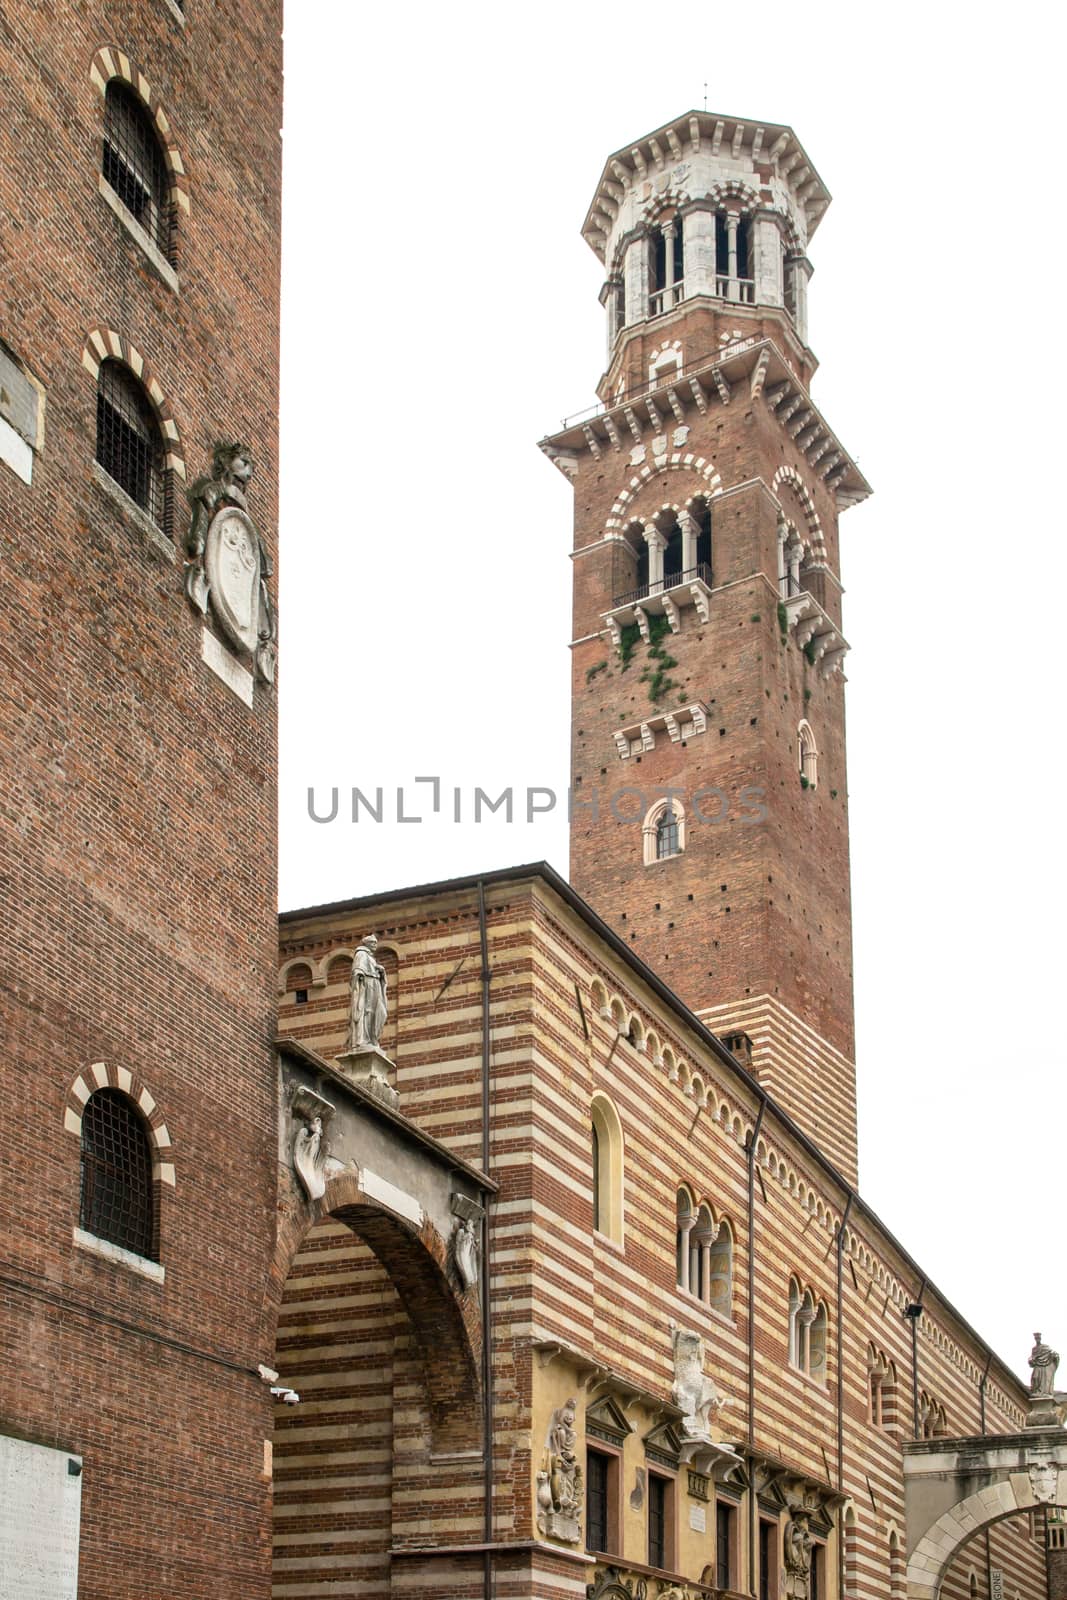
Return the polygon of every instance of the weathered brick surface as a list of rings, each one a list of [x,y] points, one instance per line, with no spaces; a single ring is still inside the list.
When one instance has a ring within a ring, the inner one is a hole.
[[[90,1600],[253,1595],[269,1577],[263,1443],[270,1430],[270,1400],[254,1369],[265,1356],[261,1308],[270,1256],[275,1172],[272,1034],[276,696],[259,690],[251,712],[201,663],[200,624],[182,594],[181,572],[94,476],[96,390],[81,353],[92,328],[113,329],[147,359],[176,421],[190,476],[206,469],[216,437],[246,438],[257,462],[250,504],[269,547],[276,545],[280,18],[275,6],[191,5],[184,29],[161,0],[136,6],[6,6],[0,17],[6,120],[0,199],[4,278],[0,336],[46,389],[45,435],[29,487],[0,465],[0,871],[5,905],[0,1010],[11,1086],[0,1104],[0,1429],[84,1454],[80,1597]],[[162,1286],[74,1247],[79,1199],[78,1138],[63,1130],[68,1088],[81,1067],[98,1060],[136,1073],[155,1097],[173,1142],[177,1186],[160,1190]],[[187,172],[190,210],[178,218],[178,294],[164,284],[98,191],[104,104],[89,67],[100,46],[119,47],[151,83]],[[189,521],[176,483],[176,543]]]
[[[707,623],[692,605],[682,609],[680,631],[667,633],[662,645],[674,662],[658,695],[648,678],[649,646],[640,641],[626,666],[605,630],[602,615],[637,583],[637,565],[619,539],[605,539],[613,504],[636,481],[629,450],[579,453],[575,482],[572,775],[578,801],[572,826],[571,870],[575,888],[694,1009],[739,1006],[756,995],[771,995],[850,1062],[854,1050],[844,693],[841,676],[826,677],[778,626],[777,505],[806,538],[805,512],[791,483],[770,487],[781,466],[800,474],[819,518],[832,574],[838,570],[837,509],[832,497],[764,402],[739,385],[727,406],[712,400],[706,415],[687,409],[686,455],[714,463],[723,491],[711,497],[713,593]],[[774,1085],[781,1099],[807,1127],[821,1095],[833,1106],[816,1132],[847,1173],[855,1172],[854,1085],[814,1071],[805,1083]],[[703,472],[684,463],[652,474],[637,488],[619,521],[648,522],[664,505],[682,506],[709,487]],[[622,761],[613,732],[697,701],[708,707],[708,730],[681,745],[658,731],[654,749]],[[675,858],[642,866],[641,819],[667,789],[679,793],[687,815],[686,850]],[[799,783],[796,729],[803,718],[814,728],[819,751],[818,787],[807,791]],[[703,310],[678,323],[689,349],[701,342]],[[837,583],[821,576],[822,604],[841,623]]]

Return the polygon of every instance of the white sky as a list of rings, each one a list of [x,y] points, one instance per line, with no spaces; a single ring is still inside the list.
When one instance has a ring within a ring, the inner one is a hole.
[[[287,7],[283,328],[281,904],[286,908],[543,858],[567,872],[566,821],[396,824],[309,821],[306,789],[394,788],[427,774],[464,791],[547,785],[564,794],[568,772],[571,489],[535,444],[591,401],[605,358],[600,266],[578,233],[605,156],[707,98],[711,111],[792,124],[835,199],[811,246],[810,340],[822,364],[812,393],[876,489],[874,498],[843,517],[860,1112],[862,1192],[945,1293],[1021,1371],[1035,1326],[1067,1353],[1060,1171],[1064,1143],[1062,729],[1061,665],[1067,641],[1061,465],[1063,335],[1062,10],[1017,3],[1003,32],[992,7],[767,3],[739,8],[580,4],[348,6]]]

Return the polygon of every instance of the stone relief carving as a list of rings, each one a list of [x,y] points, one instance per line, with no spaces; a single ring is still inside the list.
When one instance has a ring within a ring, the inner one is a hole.
[[[1060,1422],[1060,1408],[1055,1387],[1055,1382],[1060,1356],[1048,1344],[1043,1342],[1041,1332],[1034,1332],[1034,1345],[1028,1358],[1028,1364],[1031,1370],[1027,1427],[1057,1426]]]
[[[290,1107],[295,1127],[292,1146],[292,1161],[299,1180],[309,1199],[316,1200],[324,1196],[327,1179],[333,1171],[342,1171],[342,1163],[330,1159],[326,1131],[336,1109],[332,1104],[306,1087],[299,1086],[293,1094]]]
[[[697,1334],[675,1327],[672,1332],[675,1377],[672,1389],[672,1400],[683,1412],[681,1427],[685,1438],[710,1441],[710,1425],[722,1403],[714,1382],[703,1372],[704,1352],[703,1340]]]
[[[687,1585],[678,1585],[669,1579],[652,1577],[636,1574],[612,1564],[598,1573],[597,1579],[586,1587],[587,1600],[695,1600],[697,1591]],[[708,1573],[701,1581],[702,1585],[713,1582],[713,1574]]]
[[[273,572],[270,556],[248,512],[247,489],[253,470],[250,450],[239,442],[219,442],[215,444],[211,474],[198,478],[186,491],[193,515],[186,543],[185,590],[190,603],[205,617],[210,609],[237,653],[253,657],[257,674],[264,682],[273,683],[276,655],[276,622],[267,584]]]
[[[363,938],[354,955],[351,974],[348,1037],[345,1051],[337,1057],[338,1065],[351,1081],[367,1089],[388,1106],[395,1108],[400,1101],[397,1092],[388,1082],[387,1073],[393,1066],[380,1047],[380,1036],[388,1015],[387,976],[384,968],[376,958],[377,936],[371,932]]]
[[[453,1194],[451,1198],[451,1211],[456,1219],[451,1240],[452,1254],[458,1276],[463,1289],[468,1291],[478,1283],[480,1260],[480,1228],[485,1215],[484,1209],[468,1197],[460,1194]]]
[[[583,1473],[576,1456],[577,1440],[575,1425],[577,1401],[573,1397],[553,1412],[547,1435],[542,1469],[537,1476],[537,1526],[542,1535],[570,1544],[579,1544],[582,1538],[581,1517],[583,1491]]]
[[[1028,1468],[1029,1481],[1035,1500],[1042,1503],[1053,1504],[1057,1501],[1059,1472],[1056,1464],[1050,1460],[1038,1460],[1031,1463]]]
[[[809,1528],[809,1518],[807,1512],[794,1510],[785,1529],[784,1539],[785,1595],[791,1600],[808,1600],[809,1594],[813,1540]]]

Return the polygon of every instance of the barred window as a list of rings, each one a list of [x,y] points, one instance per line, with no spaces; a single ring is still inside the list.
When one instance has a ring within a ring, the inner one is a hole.
[[[101,363],[98,379],[96,460],[115,482],[162,527],[166,522],[166,503],[163,440],[157,420],[143,388],[128,370],[118,362],[110,359]]]
[[[110,1242],[145,1259],[158,1259],[154,1243],[151,1159],[148,1138],[141,1118],[128,1098],[118,1090],[104,1089],[93,1093],[86,1104],[81,1128],[81,1182],[80,1227],[97,1238]]]
[[[149,114],[133,90],[120,79],[113,78],[106,88],[102,172],[106,182],[170,264],[174,266],[174,211],[170,196],[170,181],[161,146]]]

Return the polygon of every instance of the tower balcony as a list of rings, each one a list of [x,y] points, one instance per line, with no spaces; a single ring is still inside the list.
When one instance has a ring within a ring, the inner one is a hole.
[[[649,616],[666,615],[671,632],[678,632],[681,624],[680,611],[686,607],[695,606],[702,621],[708,622],[712,589],[712,571],[710,565],[703,563],[684,571],[665,574],[662,580],[654,580],[613,598],[612,609],[602,614],[617,649],[621,644],[621,628],[636,623],[644,640],[650,641]]]
[[[788,630],[794,633],[798,648],[803,650],[813,665],[817,666],[821,676],[830,677],[836,672],[843,674],[844,659],[850,647],[832,619],[817,600],[807,591],[802,590],[788,595],[782,601]]]

